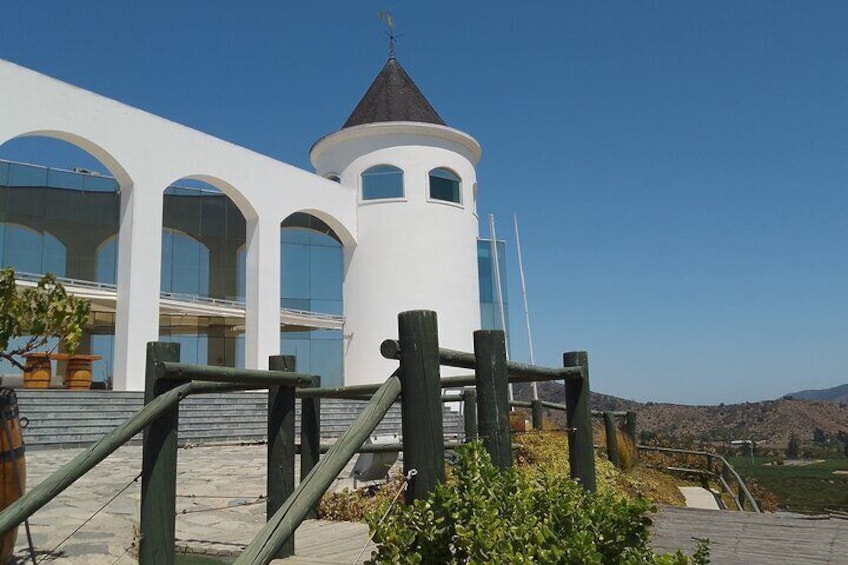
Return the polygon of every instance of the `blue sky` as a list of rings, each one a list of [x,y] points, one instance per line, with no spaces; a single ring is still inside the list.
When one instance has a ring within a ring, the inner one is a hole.
[[[587,349],[593,389],[638,400],[711,403],[761,400],[799,389],[827,387],[848,382],[848,270],[845,250],[848,232],[848,3],[835,0],[544,2],[522,4],[490,1],[436,2],[340,1],[307,3],[190,1],[185,2],[30,1],[5,4],[0,26],[0,57],[308,169],[309,145],[341,125],[385,61],[387,45],[378,10],[392,9],[398,27],[398,58],[447,122],[477,137],[485,152],[478,170],[482,234],[488,231],[485,214],[496,214],[499,235],[512,239],[512,213],[519,214],[537,361],[557,365],[563,350]],[[514,254],[510,282],[515,358],[527,359]],[[2,156],[63,158],[53,150],[17,141],[0,150]]]

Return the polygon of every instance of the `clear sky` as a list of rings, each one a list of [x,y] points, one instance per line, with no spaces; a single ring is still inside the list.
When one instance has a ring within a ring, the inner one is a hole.
[[[563,350],[588,349],[593,390],[633,399],[693,403],[755,401],[806,388],[819,388],[848,383],[848,3],[841,0],[675,1],[425,2],[357,1],[283,2],[33,0],[3,3],[0,21],[0,57],[308,169],[307,151],[316,138],[338,129],[386,60],[387,44],[378,11],[391,8],[398,28],[398,58],[448,124],[473,134],[485,149],[479,169],[481,232],[486,235],[488,212],[496,214],[498,235],[512,241],[512,213],[519,214],[537,361],[556,366]],[[510,242],[510,285],[515,359],[527,360],[514,245]],[[39,148],[9,143],[2,156],[27,158]]]

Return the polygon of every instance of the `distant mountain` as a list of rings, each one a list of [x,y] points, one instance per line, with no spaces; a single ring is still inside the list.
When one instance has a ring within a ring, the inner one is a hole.
[[[799,400],[818,400],[834,402],[848,402],[848,384],[844,384],[838,386],[826,389],[816,389],[804,390],[787,394],[783,398]]]
[[[716,406],[696,406],[649,402],[641,403],[592,392],[592,409],[613,411],[630,410],[637,412],[637,426],[640,433],[682,445],[686,444],[722,446],[735,439],[754,439],[760,446],[783,449],[793,434],[797,436],[803,445],[812,445],[817,432],[828,438],[844,437],[848,432],[848,401],[843,403],[818,400],[786,399],[737,404],[724,404]],[[564,403],[564,385],[552,383],[539,383],[540,398],[559,403]],[[530,388],[516,386],[515,394],[518,399],[530,399]],[[551,416],[559,418],[560,414],[551,411]]]

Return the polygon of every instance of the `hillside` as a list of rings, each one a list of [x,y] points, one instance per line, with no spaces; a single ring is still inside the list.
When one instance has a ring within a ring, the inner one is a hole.
[[[783,396],[783,398],[799,400],[820,400],[841,403],[843,402],[848,403],[848,383],[842,385],[826,389],[812,389],[795,392]]]
[[[683,443],[721,446],[734,439],[754,439],[761,447],[782,449],[786,447],[791,436],[795,434],[803,445],[813,445],[815,430],[819,430],[818,434],[834,441],[840,436],[844,442],[848,429],[848,405],[825,401],[793,400],[782,399],[771,401],[713,406],[693,406],[662,403],[640,403],[598,393],[592,393],[592,407],[596,410],[631,410],[637,413],[638,431],[643,438],[651,437]],[[564,386],[553,383],[540,383],[540,394],[544,399],[560,403],[564,402]],[[529,388],[516,389],[516,397],[524,399],[529,398]]]

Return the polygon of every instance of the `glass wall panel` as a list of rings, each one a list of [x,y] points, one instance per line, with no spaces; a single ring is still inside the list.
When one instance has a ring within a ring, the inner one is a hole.
[[[343,386],[343,363],[342,334],[341,330],[316,330],[307,332],[282,332],[280,346],[282,355],[295,355],[298,372],[322,375],[322,386]]]
[[[195,181],[182,180],[166,189],[164,197],[163,222],[162,291],[210,298],[232,300],[243,299],[244,263],[243,248],[245,244],[246,224],[243,216],[234,203],[227,196],[208,184]]]
[[[0,265],[15,267],[18,271],[39,274],[51,272],[60,276],[89,281],[114,283],[114,277],[104,268],[100,273],[108,276],[104,279],[98,278],[97,262],[106,261],[115,264],[115,248],[101,249],[102,244],[118,234],[120,199],[117,182],[113,178],[26,164],[3,162],[0,168],[0,223],[5,225],[0,252]],[[105,260],[103,253],[112,253],[112,260]]]
[[[201,296],[209,296],[209,250],[200,242],[185,234],[169,230],[164,230],[162,236],[161,287],[163,292]]]
[[[212,186],[202,182],[184,179],[166,189],[164,195],[161,274],[161,291],[185,295],[187,299],[202,298],[230,300],[243,300],[245,277],[245,247],[246,225],[244,217],[230,198]],[[243,320],[220,317],[163,316],[159,317],[161,340],[180,343],[182,362],[235,367],[244,366],[244,353],[236,327],[244,324]]]
[[[108,176],[0,160],[0,267],[11,266],[18,271],[39,275],[50,272],[62,277],[102,283],[114,284],[120,209],[120,197],[116,180]],[[114,313],[101,311],[95,304],[89,325],[84,329],[79,352],[99,355],[104,358],[93,363],[93,378],[96,386],[104,386],[112,377],[114,333]]]
[[[343,271],[343,248],[336,234],[322,221],[310,215],[299,213],[288,217],[281,225],[281,307],[320,313],[341,315],[343,311],[342,293]],[[296,355],[298,370],[321,375],[323,384],[330,386],[340,386],[343,382],[343,340],[341,331],[316,329],[311,331],[282,331],[281,336],[281,351],[285,354]]]
[[[497,241],[498,262],[500,274],[504,314],[506,325],[504,329],[501,317],[501,310],[498,299],[491,240],[478,240],[477,246],[478,254],[478,266],[480,301],[481,329],[504,330],[508,337],[510,332],[509,325],[509,310],[506,268],[505,241]],[[510,343],[509,338],[506,343]]]

